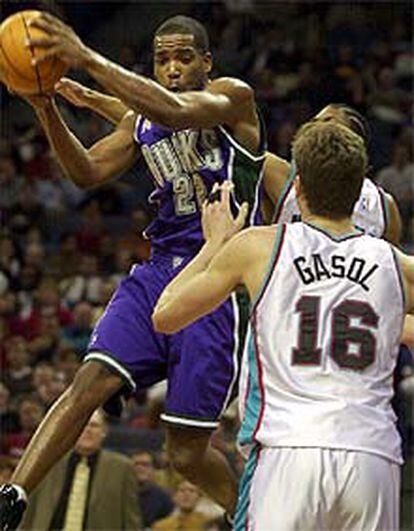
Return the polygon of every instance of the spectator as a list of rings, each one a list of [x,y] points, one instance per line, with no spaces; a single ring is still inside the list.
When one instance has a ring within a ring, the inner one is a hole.
[[[28,397],[22,399],[18,407],[19,425],[19,431],[4,437],[3,444],[3,452],[11,456],[20,457],[35,431],[39,425],[44,415],[45,410],[43,404],[35,398]]]
[[[19,422],[17,413],[11,408],[10,403],[10,392],[8,388],[0,381],[0,436],[10,433],[17,432],[19,428]]]
[[[63,279],[60,283],[60,288],[66,303],[71,307],[82,301],[86,301],[94,304],[99,302],[100,289],[102,284],[102,280],[98,273],[98,265],[96,256],[87,254],[81,255],[79,269],[78,273]]]
[[[177,508],[176,512],[172,515],[157,522],[152,527],[153,531],[166,531],[185,530],[200,531],[204,529],[205,524],[209,521],[209,517],[203,513],[195,511],[201,498],[201,494],[198,488],[194,485],[187,481],[182,481],[179,485],[175,493],[174,500],[176,504]]]
[[[64,339],[75,351],[79,357],[83,356],[86,351],[93,328],[93,310],[91,305],[87,302],[80,302],[74,307],[73,314],[73,323],[66,328],[64,334]]]
[[[4,382],[13,396],[18,394],[27,393],[32,391],[32,370],[30,366],[30,359],[26,340],[21,336],[10,336],[5,342],[5,351],[7,366],[7,370],[3,378]]]
[[[396,200],[401,214],[403,230],[403,241],[409,241],[409,227],[410,221],[414,213],[414,164],[410,159],[410,155],[408,147],[401,143],[394,145],[392,164],[382,169],[378,174],[377,181],[387,192],[391,193]]]
[[[135,531],[140,528],[140,519],[137,492],[138,488],[132,461],[119,453],[105,451],[102,447],[107,431],[106,423],[102,412],[98,410],[92,416],[78,440],[72,453],[54,466],[46,478],[29,499],[28,507],[22,527],[26,529],[41,529],[56,530],[61,529],[128,530]],[[84,501],[79,506],[79,500]]]
[[[13,460],[9,457],[8,456],[0,455],[0,484],[9,483],[13,472],[15,467]]]
[[[168,492],[157,485],[154,481],[154,457],[148,452],[142,450],[134,453],[132,457],[135,467],[136,476],[138,481],[139,489],[138,494],[143,526],[149,528],[156,521],[166,517],[171,514],[174,508],[174,503]]]

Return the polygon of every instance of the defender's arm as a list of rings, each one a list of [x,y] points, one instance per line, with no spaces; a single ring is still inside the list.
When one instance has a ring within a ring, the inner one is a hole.
[[[405,297],[406,307],[406,312],[410,314],[414,314],[414,257],[403,253],[396,248],[395,251],[401,270]]]
[[[385,207],[389,214],[389,218],[387,227],[385,232],[383,236],[386,240],[395,245],[398,246],[400,243],[402,228],[402,224],[400,215],[398,207],[395,200],[391,194],[383,192],[384,194],[384,199],[386,203]]]
[[[263,212],[264,223],[269,225],[272,221],[274,216],[275,208],[283,191],[290,174],[291,165],[285,160],[270,152],[267,151],[264,166],[263,181],[265,192],[265,198]]]
[[[243,283],[243,271],[247,262],[246,251],[243,241],[243,232],[228,242],[221,248],[213,244],[206,243],[200,252],[190,264],[167,287],[161,295],[155,308],[152,318],[155,331],[170,334],[176,332],[214,310],[229,297],[230,293],[239,285]]]

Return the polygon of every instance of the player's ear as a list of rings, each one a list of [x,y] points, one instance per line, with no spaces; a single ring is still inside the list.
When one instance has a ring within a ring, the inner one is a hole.
[[[298,175],[297,173],[294,179],[294,186],[296,197],[298,198],[302,195],[302,191],[303,191],[301,182],[299,173]]]
[[[204,69],[205,73],[208,75],[211,73],[213,66],[212,54],[210,52],[206,52],[203,57]]]

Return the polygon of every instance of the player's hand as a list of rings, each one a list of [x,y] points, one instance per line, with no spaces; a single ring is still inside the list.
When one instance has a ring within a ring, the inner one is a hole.
[[[43,51],[42,55],[33,59],[33,64],[38,64],[50,57],[57,57],[71,67],[80,67],[87,61],[90,56],[90,51],[83,43],[74,30],[55,17],[46,12],[34,18],[29,21],[29,27],[37,28],[46,32],[47,36],[40,38],[28,38],[27,46],[35,47]]]
[[[77,107],[88,107],[88,100],[93,93],[92,89],[88,88],[77,82],[71,79],[65,77],[56,83],[55,87],[55,91],[58,93],[68,101]]]
[[[236,218],[232,215],[230,204],[231,193],[234,186],[231,182],[224,182],[221,186],[216,183],[213,188],[213,194],[220,190],[220,196],[217,201],[211,202],[206,201],[203,205],[202,216],[202,224],[204,237],[206,241],[218,245],[222,245],[243,228],[248,212],[248,203],[243,203]]]

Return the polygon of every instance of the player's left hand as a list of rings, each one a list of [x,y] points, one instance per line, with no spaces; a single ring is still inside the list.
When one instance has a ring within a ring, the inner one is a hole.
[[[226,182],[221,185],[215,184],[212,191],[213,194],[220,190],[220,196],[218,200],[213,202],[204,201],[202,212],[202,222],[203,234],[206,241],[218,245],[222,245],[243,228],[248,212],[248,203],[243,203],[236,218],[234,218],[231,211],[230,202],[231,193],[234,186],[233,183]]]
[[[47,13],[43,13],[29,21],[29,27],[37,28],[46,32],[47,36],[40,38],[29,38],[27,42],[27,46],[38,48],[44,52],[42,54],[33,59],[33,64],[38,64],[50,57],[57,57],[72,67],[82,67],[90,56],[90,51],[83,43],[74,30],[55,17]]]

